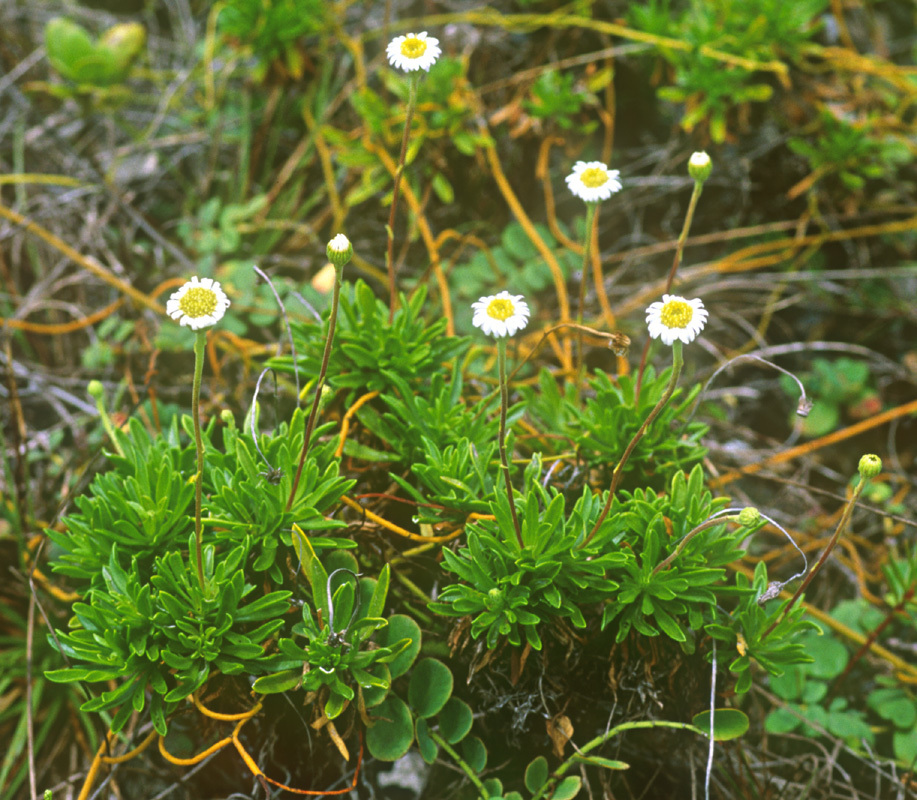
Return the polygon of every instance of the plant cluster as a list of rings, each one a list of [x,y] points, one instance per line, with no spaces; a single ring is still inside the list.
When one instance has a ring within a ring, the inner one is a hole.
[[[211,9],[201,69],[186,76],[201,102],[174,114],[178,88],[155,99],[150,132],[168,120],[170,146],[207,136],[212,158],[186,171],[184,149],[169,166],[180,190],[153,203],[151,239],[118,241],[115,250],[158,253],[175,235],[201,273],[165,299],[173,280],[135,291],[113,272],[105,279],[164,318],[155,343],[160,378],[193,358],[189,397],[149,398],[124,418],[108,412],[102,383],[90,383],[105,460],[46,533],[53,584],[31,544],[23,545],[22,573],[54,599],[46,636],[23,647],[12,643],[32,623],[16,610],[2,611],[0,725],[16,731],[0,765],[0,788],[27,780],[24,682],[36,693],[35,747],[47,747],[55,727],[75,718],[96,754],[81,796],[88,796],[101,768],[157,742],[162,757],[182,768],[225,748],[259,783],[316,795],[343,771],[349,793],[368,777],[363,760],[397,761],[414,749],[433,770],[445,761],[480,800],[573,799],[596,774],[611,782],[635,760],[632,748],[608,757],[610,740],[636,728],[687,732],[708,747],[708,782],[720,742],[748,731],[751,690],[765,683],[784,704],[766,717],[771,734],[826,732],[856,751],[876,746],[905,766],[913,762],[917,701],[901,679],[865,671],[864,656],[880,638],[912,639],[917,563],[904,542],[882,568],[886,613],[838,605],[831,628],[810,623],[802,599],[847,530],[860,497],[895,514],[903,510],[877,456],[866,456],[815,566],[780,583],[784,561],[761,556],[757,537],[782,532],[805,560],[793,534],[755,508],[734,508],[722,488],[739,474],[710,475],[708,427],[693,418],[702,392],[698,360],[726,343],[721,305],[677,295],[707,273],[676,276],[712,159],[698,151],[671,185],[694,184],[671,269],[649,299],[631,302],[615,323],[624,283],[602,272],[609,230],[623,219],[621,199],[638,185],[633,166],[608,167],[613,115],[594,112],[615,74],[588,61],[584,76],[551,62],[520,80],[488,89],[516,95],[499,114],[484,113],[475,59],[424,31],[399,35],[372,55],[340,9],[316,0],[228,0]],[[786,81],[786,63],[810,57],[827,0],[688,3],[657,0],[628,10],[634,40],[655,45],[660,98],[683,105],[682,128],[715,143],[734,138],[749,114]],[[131,100],[125,85],[145,43],[142,26],[115,26],[97,38],[69,20],[54,20],[45,30],[55,98],[78,105],[85,123]],[[788,140],[812,172],[806,182],[858,192],[908,159],[878,123],[855,126],[825,115],[812,135]],[[803,377],[817,401],[804,433],[826,434],[843,414],[868,417],[879,401],[875,381],[861,361],[814,359]],[[545,186],[547,218],[532,222],[488,130],[522,108],[530,131],[565,135],[544,140],[533,175]],[[111,315],[81,355],[84,368],[101,370],[142,354],[151,312],[120,321]],[[454,222],[466,169],[476,177],[488,169],[515,219],[492,220],[476,198],[477,220]],[[574,21],[589,35],[606,30],[588,3],[568,11],[505,16],[489,9],[457,15],[510,29]],[[289,769],[263,747],[293,712],[315,733],[317,759]],[[505,724],[510,689],[548,725]],[[571,162],[563,200],[554,203],[555,160]],[[139,139],[133,116],[114,114],[112,128]],[[358,211],[364,226],[356,249],[343,233]],[[178,758],[169,749],[185,732],[196,755]],[[0,212],[29,232],[44,229],[0,204]],[[576,140],[599,129],[605,123],[602,152]],[[627,334],[599,329],[620,324],[643,350],[626,359]],[[868,697],[859,705],[844,688],[863,677]],[[847,625],[863,644],[853,651],[835,634]],[[321,254],[313,247],[318,230],[336,233]],[[319,275],[304,288],[302,252]],[[224,394],[203,389],[216,368]],[[426,246],[430,265],[414,260],[413,243]],[[264,349],[258,339],[279,329],[284,337]],[[380,198],[390,219],[372,228]],[[212,731],[229,721],[233,732],[213,742]],[[14,515],[5,503],[0,510],[3,531]],[[692,345],[711,319],[710,341]],[[645,305],[645,328],[630,314]],[[98,276],[97,262],[77,261]]]

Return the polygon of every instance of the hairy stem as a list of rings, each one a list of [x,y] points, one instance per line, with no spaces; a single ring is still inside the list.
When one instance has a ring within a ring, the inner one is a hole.
[[[204,457],[200,418],[200,395],[207,334],[205,329],[197,330],[194,347],[195,363],[192,396],[192,414],[195,437],[197,472],[195,483],[195,547],[197,576],[202,592],[206,591],[202,563],[202,485],[203,479]]]
[[[501,469],[504,475],[509,505],[512,516],[515,531],[520,550],[524,547],[519,523],[516,512],[508,462],[505,445],[506,429],[506,420],[508,405],[508,390],[506,372],[506,341],[505,337],[498,337],[497,344],[499,378],[501,397],[499,440],[499,446],[501,461]]]
[[[304,434],[303,444],[298,465],[286,506],[287,512],[291,508],[297,491],[306,459],[310,446],[310,442],[320,404],[335,331],[343,271],[343,266],[335,266],[335,282],[333,292],[328,331],[325,343],[320,371],[316,386],[314,399]]]
[[[682,230],[677,241],[673,263],[668,274],[663,293],[666,294],[671,290],[682,256],[686,240],[688,236],[697,204],[702,192],[703,186],[703,181],[695,181],[694,187]],[[635,386],[635,403],[639,398],[645,369],[650,341],[647,337],[643,348]]]
[[[586,287],[591,245],[596,218],[596,214],[598,206],[597,202],[587,203],[587,212],[583,245],[583,256],[579,296],[579,302],[576,323],[582,327],[584,320]],[[585,358],[584,334],[583,329],[579,327],[578,334],[577,367],[576,371],[577,393],[578,395],[582,384]]]
[[[615,493],[623,476],[624,468],[632,453],[652,423],[671,398],[679,379],[683,364],[682,341],[676,340],[673,344],[673,367],[669,382],[663,394],[644,422],[634,435],[621,458],[613,471],[611,484],[606,502],[594,527],[580,547],[585,547],[592,539],[605,520],[612,504]],[[635,406],[638,399],[635,395]]]
[[[783,612],[767,629],[761,637],[762,643],[787,616],[816,575],[822,568],[828,557],[835,547],[840,536],[847,528],[854,509],[869,479],[861,476],[851,498],[848,502],[834,532],[816,563],[806,576],[790,600],[784,607]]]
[[[727,522],[741,523],[739,515],[731,515],[711,518],[705,521],[693,529],[682,538],[673,552],[655,567],[652,574],[654,576],[659,572],[671,564],[683,551],[689,542],[698,534],[703,531],[720,524]]]

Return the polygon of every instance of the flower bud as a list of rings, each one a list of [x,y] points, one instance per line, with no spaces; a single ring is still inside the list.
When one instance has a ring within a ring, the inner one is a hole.
[[[346,265],[351,260],[353,253],[353,249],[351,244],[345,235],[341,234],[337,234],[327,245],[327,254],[329,261],[339,269]]]
[[[487,609],[492,611],[501,609],[503,602],[503,592],[499,588],[495,587],[490,589],[484,601]]]
[[[882,469],[882,461],[876,454],[866,454],[859,460],[858,471],[861,477],[865,479],[872,478],[879,474]]]
[[[712,162],[708,154],[703,151],[699,151],[692,154],[689,160],[688,168],[689,174],[695,182],[702,183],[708,178],[712,170]]]
[[[739,523],[745,527],[752,527],[760,522],[761,515],[757,508],[749,506],[742,509],[738,516],[739,516]]]
[[[101,400],[104,395],[104,386],[99,380],[91,380],[87,387],[87,391],[90,396],[97,400]]]

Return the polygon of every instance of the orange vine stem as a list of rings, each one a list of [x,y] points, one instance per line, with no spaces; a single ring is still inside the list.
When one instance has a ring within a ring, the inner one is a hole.
[[[493,177],[513,214],[551,271],[558,300],[561,322],[565,323],[571,321],[569,301],[564,276],[555,256],[547,246],[539,234],[519,201],[503,171],[495,146],[491,145],[484,147],[484,154]],[[573,367],[570,340],[564,342],[562,366],[568,373],[572,373]]]
[[[342,421],[339,443],[334,455],[335,458],[341,458],[343,452],[346,439],[349,432],[351,419],[360,408],[368,402],[376,397],[381,393],[377,389],[363,395],[355,401],[345,414]]]
[[[396,534],[413,541],[438,543],[449,541],[456,538],[461,535],[462,529],[446,535],[438,536],[425,536],[408,531],[392,523],[364,507],[357,502],[348,497],[344,496],[340,500],[353,509],[358,511],[368,519]]]
[[[0,204],[0,216],[11,221],[37,236],[69,258],[82,268],[129,297],[141,305],[161,314],[165,313],[164,309],[160,304],[118,277],[96,262],[87,258],[71,247],[61,239],[40,225]]]
[[[767,467],[789,461],[801,455],[816,451],[824,447],[847,439],[892,420],[917,412],[917,399],[866,419],[840,430],[803,444],[775,454],[759,462],[751,464],[712,479],[708,483],[709,489],[719,488],[745,476],[754,474]]]

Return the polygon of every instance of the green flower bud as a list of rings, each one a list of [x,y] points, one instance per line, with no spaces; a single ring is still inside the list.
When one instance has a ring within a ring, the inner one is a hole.
[[[235,421],[233,413],[228,409],[223,409],[220,413],[221,421],[231,429],[235,429]]]
[[[758,524],[761,517],[760,512],[754,507],[749,506],[742,509],[738,516],[739,516],[739,523],[745,527],[752,527]]]
[[[342,234],[338,234],[331,240],[327,246],[327,255],[332,264],[339,269],[346,265],[351,260],[353,253],[353,248],[347,237]]]
[[[487,609],[493,611],[502,607],[503,593],[499,588],[493,587],[495,588],[490,589],[486,598],[485,599],[485,605]]]
[[[702,183],[710,176],[712,169],[712,162],[708,154],[704,151],[694,152],[690,158],[688,166],[689,175],[698,183]]]
[[[97,400],[101,400],[104,395],[104,386],[99,380],[91,380],[87,387],[87,391],[90,396]]]
[[[873,478],[881,472],[882,468],[882,463],[881,458],[873,454],[866,454],[860,459],[858,467],[858,472],[864,479]]]

